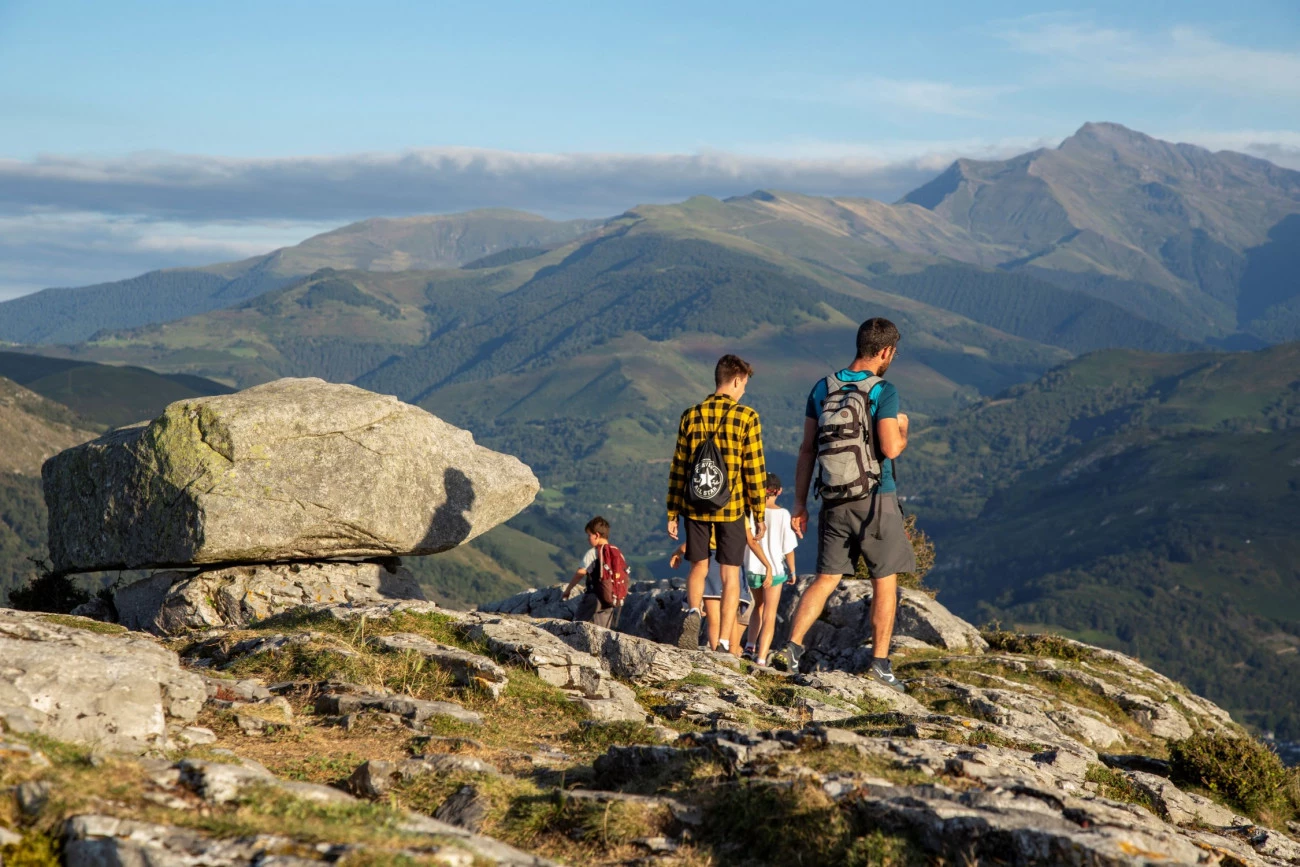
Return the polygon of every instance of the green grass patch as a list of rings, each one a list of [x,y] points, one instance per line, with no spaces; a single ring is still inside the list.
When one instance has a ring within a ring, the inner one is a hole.
[[[116,635],[128,632],[127,628],[118,624],[107,623],[87,618],[68,615],[54,614],[49,614],[41,617],[40,619],[47,622],[95,633]]]
[[[984,630],[981,634],[993,650],[1035,656],[1056,658],[1075,662],[1095,660],[1098,656],[1095,650],[1081,646],[1059,635],[1048,633],[1036,633],[1030,634],[1013,632],[994,627]]]
[[[27,834],[17,843],[0,848],[0,858],[7,867],[61,867],[61,843],[55,835],[34,831]]]
[[[615,745],[657,745],[665,743],[663,738],[650,726],[638,721],[585,721],[563,736],[566,741],[585,750],[600,753]]]
[[[737,865],[844,865],[848,867],[894,867],[929,863],[917,845],[906,837],[889,834],[878,828],[868,827],[848,805],[837,805],[819,787],[801,780],[787,787],[758,782],[722,786],[707,794],[700,840],[711,851],[717,863]]]
[[[1098,764],[1090,764],[1085,774],[1085,781],[1097,784],[1098,788],[1097,793],[1101,796],[1112,800],[1135,804],[1144,808],[1158,817],[1165,818],[1155,800],[1150,794],[1138,787],[1121,772]]]
[[[669,689],[686,686],[710,687],[720,691],[728,688],[725,682],[714,676],[695,671],[678,680],[661,684],[660,689]]]

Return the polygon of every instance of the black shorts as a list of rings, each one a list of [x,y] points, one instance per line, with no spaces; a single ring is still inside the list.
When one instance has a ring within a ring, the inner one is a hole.
[[[685,527],[686,539],[686,560],[691,563],[710,559],[710,540],[716,544],[714,556],[718,565],[735,566],[742,566],[746,546],[745,520],[743,516],[733,521],[723,522],[698,521],[682,515],[681,520]]]

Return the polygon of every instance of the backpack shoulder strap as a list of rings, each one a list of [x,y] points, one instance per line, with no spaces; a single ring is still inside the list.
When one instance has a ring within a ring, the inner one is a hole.
[[[836,374],[833,373],[826,377],[824,381],[827,387],[827,397],[836,392],[844,388],[845,383],[841,382]]]

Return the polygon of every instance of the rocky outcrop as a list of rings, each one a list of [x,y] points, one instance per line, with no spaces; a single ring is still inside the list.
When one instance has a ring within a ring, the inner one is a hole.
[[[869,666],[872,655],[870,613],[872,587],[870,581],[844,580],[828,600],[823,617],[811,630],[805,640],[811,664],[819,662],[825,667],[859,672]],[[901,589],[895,629],[895,645],[933,647],[961,651],[983,651],[988,645],[974,626],[954,615],[935,599],[920,591]],[[631,586],[618,626],[620,632],[659,642],[675,642],[685,598],[684,582],[680,579],[663,582],[640,582]],[[562,599],[559,586],[521,592],[501,601],[480,605],[480,611],[544,619],[573,620],[580,598]],[[806,575],[795,589],[782,595],[774,649],[787,640],[790,620],[809,579]]]
[[[521,663],[532,669],[543,681],[566,690],[593,718],[610,721],[617,720],[644,721],[647,713],[638,704],[632,690],[612,676],[607,666],[591,654],[577,650],[538,626],[521,620],[480,615],[475,615],[465,621],[468,636],[484,643],[496,656]]]
[[[429,554],[453,548],[509,518],[531,502],[539,487],[531,471],[516,459],[476,445],[471,435],[395,398],[315,379],[283,379],[236,393],[175,402],[153,421],[121,429],[50,458],[42,468],[53,568],[60,573],[210,564]]]
[[[827,601],[823,617],[809,632],[805,640],[806,649],[830,667],[861,671],[869,666],[872,653],[870,615],[872,588],[870,581],[843,581]],[[917,590],[900,589],[895,628],[895,636],[921,642],[930,646],[959,651],[983,651],[988,645],[974,626],[955,616],[936,600]],[[792,613],[802,590],[792,594],[783,594],[783,608],[788,604]],[[792,597],[787,604],[784,595]]]
[[[91,745],[112,752],[141,753],[166,746],[168,721],[191,722],[197,717],[207,693],[200,677],[181,668],[177,656],[147,638],[90,631],[98,623],[68,618],[54,618],[0,609],[0,715],[7,729],[17,732],[37,732],[53,738]]]
[[[349,562],[334,561],[221,567],[193,572],[162,571],[118,590],[113,594],[118,622],[131,629],[171,635],[207,628],[239,628],[301,606],[338,603],[361,605],[392,599],[425,599],[416,578],[394,558],[381,561]]]

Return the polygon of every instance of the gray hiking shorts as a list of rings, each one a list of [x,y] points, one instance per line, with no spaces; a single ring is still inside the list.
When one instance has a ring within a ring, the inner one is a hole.
[[[865,558],[870,578],[878,578],[904,572],[913,572],[916,568],[915,556],[904,526],[903,516],[895,493],[874,493],[870,497],[844,503],[824,505],[820,513],[818,543],[818,574],[846,575],[855,573],[855,565],[859,556]]]

